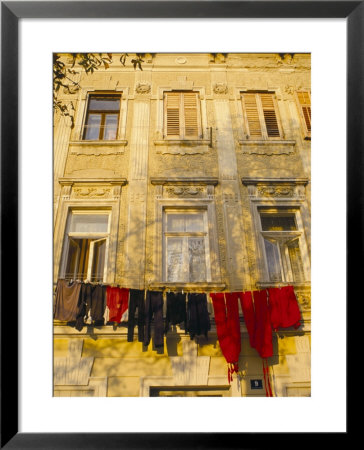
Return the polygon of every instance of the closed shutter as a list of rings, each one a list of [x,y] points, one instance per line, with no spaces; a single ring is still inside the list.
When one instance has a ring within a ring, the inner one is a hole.
[[[259,115],[257,103],[256,98],[256,94],[243,94],[243,100],[245,109],[247,125],[247,133],[249,137],[256,138],[262,138],[262,133]]]
[[[244,93],[242,97],[243,101],[243,106],[245,113],[246,131],[248,137],[254,139],[281,138],[281,133],[279,123],[276,111],[276,107],[274,99],[274,94],[270,93],[258,93],[253,92],[249,93]]]
[[[304,122],[306,126],[306,130],[308,135],[310,135],[311,131],[311,104],[310,93],[308,92],[298,92],[297,94],[301,109],[303,116]]]
[[[184,112],[184,137],[199,137],[199,123],[198,104],[197,93],[191,92],[187,93],[182,93],[183,98]]]
[[[197,138],[201,136],[200,125],[200,114],[198,98],[198,94],[195,92],[169,92],[165,94],[165,135],[171,137],[179,137],[180,139],[189,138]]]
[[[180,136],[180,93],[165,93],[165,124],[166,124],[165,128],[165,132],[167,136]]]
[[[260,96],[262,107],[265,124],[268,137],[280,137],[280,132],[274,104],[273,94],[260,94]]]

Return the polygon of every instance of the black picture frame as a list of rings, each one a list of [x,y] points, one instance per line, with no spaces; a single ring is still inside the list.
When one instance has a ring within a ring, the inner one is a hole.
[[[322,1],[103,1],[53,1],[1,1],[1,448],[18,449],[82,449],[111,448],[115,449],[210,448],[259,448],[266,445],[281,446],[287,444],[305,446],[312,442],[310,432],[299,436],[284,433],[221,433],[18,433],[18,329],[17,320],[8,321],[9,317],[17,317],[18,313],[18,252],[18,115],[19,94],[18,89],[18,23],[23,18],[172,18],[347,18],[347,231],[347,298],[358,299],[354,292],[354,284],[363,277],[363,259],[357,251],[362,252],[364,189],[363,191],[364,96],[364,1],[331,1]],[[347,407],[347,433],[333,433],[335,441],[340,446],[351,434],[349,411]],[[315,433],[315,444],[327,442],[327,433]],[[347,363],[350,358],[351,346],[347,345]],[[198,420],[199,411],[187,420]],[[11,340],[5,339],[11,333]]]

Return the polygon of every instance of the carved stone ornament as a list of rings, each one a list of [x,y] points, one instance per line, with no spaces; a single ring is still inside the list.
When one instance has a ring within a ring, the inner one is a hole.
[[[150,93],[151,89],[151,87],[150,83],[146,82],[139,82],[136,86],[135,91],[139,94],[145,94]]]
[[[177,196],[182,197],[197,197],[204,193],[204,189],[203,187],[187,186],[188,187],[180,186],[173,186],[171,187],[167,187],[166,189],[166,193],[167,193],[169,197]]]
[[[175,59],[175,62],[178,64],[185,64],[187,61],[188,60],[184,57],[179,57]]]
[[[294,187],[292,186],[273,186],[269,185],[271,186],[258,186],[258,196],[263,197],[292,197],[294,194]]]
[[[219,82],[214,85],[213,89],[216,94],[227,94],[228,92],[227,84],[222,82]]]
[[[110,196],[110,194],[111,189],[109,188],[84,187],[82,188],[74,188],[73,190],[75,197],[101,198]]]

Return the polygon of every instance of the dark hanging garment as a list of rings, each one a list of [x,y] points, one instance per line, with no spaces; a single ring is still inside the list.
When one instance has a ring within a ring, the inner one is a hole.
[[[183,323],[186,328],[186,294],[170,292],[167,295],[167,304],[166,315],[165,332],[167,333],[169,329],[170,325],[175,325]]]
[[[187,330],[192,340],[196,335],[204,335],[207,339],[207,334],[211,327],[210,320],[207,308],[207,297],[205,293],[188,293],[187,314]]]
[[[143,343],[144,339],[145,311],[145,307],[144,298],[145,291],[136,289],[130,289],[129,294],[129,301],[128,324],[128,329],[127,342],[133,342],[134,336],[134,329],[136,321],[135,316],[136,310],[138,310],[137,314],[138,334],[138,341]]]
[[[79,302],[79,306],[75,328],[81,331],[84,325],[84,321],[86,317],[90,314],[91,320],[94,325],[99,326],[104,325],[104,317],[106,306],[106,292],[107,286],[101,285],[95,285],[88,283],[83,283],[82,285],[81,294]]]
[[[57,283],[56,293],[56,297],[54,305],[54,319],[64,321],[71,322],[76,320],[77,316],[79,299],[81,287],[81,283],[76,281],[71,282],[71,281],[60,279]]]
[[[164,343],[163,316],[163,293],[159,291],[147,291],[146,299],[145,312],[145,328],[144,345],[147,346],[149,345],[151,337],[151,323],[154,315],[154,343],[155,347],[163,347]]]
[[[91,299],[90,308],[91,318],[92,322],[96,325],[104,325],[104,317],[106,306],[106,292],[107,286],[101,285],[92,285],[91,290]]]

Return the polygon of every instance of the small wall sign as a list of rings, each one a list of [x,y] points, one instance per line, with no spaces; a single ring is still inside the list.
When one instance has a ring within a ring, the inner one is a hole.
[[[262,379],[252,379],[250,380],[251,388],[252,389],[261,389],[263,388]]]

